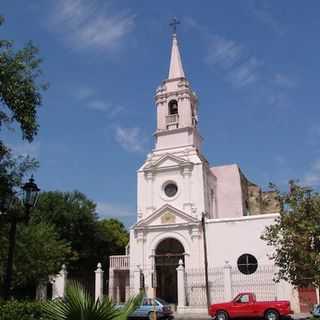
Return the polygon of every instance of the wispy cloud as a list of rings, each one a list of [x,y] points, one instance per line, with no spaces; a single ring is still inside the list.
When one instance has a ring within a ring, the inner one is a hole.
[[[135,16],[129,12],[114,13],[110,7],[110,1],[104,4],[95,0],[88,1],[82,0],[55,0],[54,9],[52,15],[52,20],[54,28],[59,31],[65,38],[66,43],[81,49],[92,48],[90,49],[110,50],[116,48],[134,28],[135,22]]]
[[[307,172],[302,181],[302,184],[307,186],[314,187],[320,186],[320,159],[316,159],[312,164],[309,171]]]
[[[221,36],[214,35],[209,43],[208,54],[206,58],[206,63],[213,65],[218,65],[226,69],[233,67],[237,63],[238,63],[242,56],[243,52],[243,47],[235,42],[236,41],[229,40]],[[194,26],[194,20],[193,23]]]
[[[239,66],[237,66],[228,72],[226,76],[227,79],[235,88],[239,88],[247,86],[251,84],[253,84],[259,80],[259,65],[261,65],[261,61],[260,63],[255,57],[252,57],[247,60],[242,62]]]
[[[249,10],[253,17],[268,27],[276,33],[281,36],[286,33],[286,29],[284,25],[281,21],[281,17],[284,13],[279,10],[280,6],[274,6],[272,2],[267,0],[254,0],[248,3],[250,3]]]
[[[76,90],[73,90],[72,93],[74,97],[75,98],[80,101],[85,100],[89,98],[91,98],[95,96],[95,90],[94,90],[91,88],[83,86],[76,88]]]
[[[92,101],[88,101],[86,105],[88,109],[104,112],[109,111],[111,107],[111,104],[109,103],[107,103],[101,100],[90,100]]]
[[[306,141],[307,143],[313,146],[317,146],[319,145],[320,137],[320,124],[316,123],[318,124],[311,125],[308,129],[307,132],[307,136]]]
[[[259,68],[262,63],[255,56],[250,56],[244,46],[234,41],[218,35],[214,35],[210,37],[208,48],[208,52],[205,60],[208,65],[221,69],[225,74],[225,78],[233,87],[238,88],[244,87],[257,81],[259,77]]]
[[[296,87],[297,85],[297,81],[291,77],[287,75],[279,73],[276,73],[274,76],[274,83],[278,86],[283,88],[292,89]]]
[[[115,139],[126,151],[133,152],[141,152],[145,151],[144,146],[146,142],[146,138],[142,135],[141,130],[140,128],[136,127],[130,128],[126,128],[119,126],[115,128]]]
[[[116,204],[108,202],[98,202],[97,205],[97,212],[99,213],[100,217],[124,217],[135,216],[135,210],[128,206],[127,206],[120,204]]]
[[[95,111],[99,112],[106,113],[109,118],[113,118],[117,115],[124,110],[124,107],[120,105],[116,105],[112,103],[109,101],[105,101],[104,99],[100,98],[99,94],[93,89],[89,87],[80,87],[73,91],[73,97],[80,102],[86,108]]]
[[[28,155],[34,158],[36,158],[39,156],[40,148],[40,142],[35,142],[31,143],[25,142],[21,142],[23,143],[9,145],[15,155],[19,155],[26,156]]]
[[[185,24],[192,29],[196,29],[198,34],[202,36],[207,46],[207,53],[205,57],[205,63],[215,71],[221,73],[223,79],[235,89],[240,90],[247,89],[250,99],[259,102],[263,101],[269,105],[278,108],[287,108],[290,104],[290,91],[298,85],[297,80],[293,77],[277,70],[273,70],[272,66],[267,64],[264,60],[252,53],[250,49],[244,44],[221,35],[210,32],[206,27],[192,18],[185,18]]]

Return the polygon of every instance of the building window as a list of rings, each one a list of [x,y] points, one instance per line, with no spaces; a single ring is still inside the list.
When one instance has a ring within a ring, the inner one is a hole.
[[[170,198],[175,196],[177,194],[178,188],[176,184],[172,182],[167,183],[164,187],[164,192],[166,196]]]
[[[238,268],[241,273],[246,274],[248,275],[253,273],[257,270],[258,264],[257,260],[253,255],[249,254],[243,254],[238,258],[237,263]]]
[[[171,100],[169,103],[169,115],[179,114],[178,113],[178,104],[176,100]]]

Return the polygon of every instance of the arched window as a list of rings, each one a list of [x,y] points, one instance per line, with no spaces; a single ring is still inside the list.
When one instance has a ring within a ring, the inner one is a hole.
[[[258,266],[258,264],[257,260],[253,255],[249,254],[243,254],[238,258],[237,263],[238,268],[241,273],[246,274],[248,275],[253,273],[257,270]]]
[[[168,108],[169,106],[169,115],[178,114],[178,104],[176,100],[171,100],[169,103]]]

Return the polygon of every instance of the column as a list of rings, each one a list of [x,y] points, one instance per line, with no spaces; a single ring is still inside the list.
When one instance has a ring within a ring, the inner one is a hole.
[[[109,276],[108,287],[108,291],[109,295],[108,293],[109,299],[111,299],[113,302],[114,300],[114,270],[113,268],[109,268]]]
[[[177,270],[177,282],[178,300],[178,308],[185,307],[186,303],[185,283],[184,278],[185,280],[185,270],[184,268],[182,259],[179,260],[179,265],[176,270]]]
[[[150,257],[151,258],[151,262],[149,266],[150,266],[149,271],[147,275],[147,277],[145,277],[147,287],[146,288],[146,294],[148,298],[154,298],[156,294],[157,279],[156,274],[155,252],[155,251],[156,250],[152,249],[152,253]]]
[[[138,294],[140,290],[140,272],[141,274],[140,264],[139,266],[138,264],[134,270],[134,294]]]
[[[103,272],[101,263],[98,263],[97,266],[97,268],[95,272],[95,301],[100,300],[102,300],[103,296],[103,276],[104,270]]]
[[[120,302],[120,288],[119,283],[116,287],[116,303],[119,304]]]
[[[42,281],[41,281],[38,285],[36,289],[36,300],[46,300],[47,298],[47,283]]]
[[[224,267],[224,297],[225,301],[231,301],[232,299],[232,287],[231,270],[232,268],[228,261],[226,261]]]

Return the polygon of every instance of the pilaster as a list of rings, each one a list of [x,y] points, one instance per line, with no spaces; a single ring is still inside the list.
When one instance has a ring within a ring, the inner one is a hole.
[[[146,210],[148,215],[152,214],[153,210],[154,212],[153,195],[153,182],[154,176],[152,172],[148,172],[146,173],[147,189],[146,206]]]
[[[189,214],[192,214],[192,210],[191,191],[191,179],[192,169],[189,167],[185,167],[182,169],[182,173],[184,181],[185,199],[183,206],[184,211]]]

